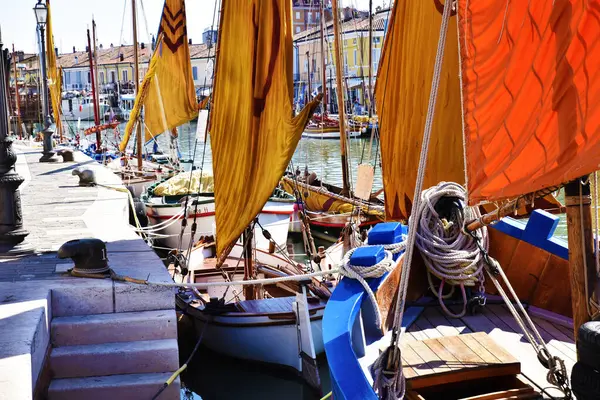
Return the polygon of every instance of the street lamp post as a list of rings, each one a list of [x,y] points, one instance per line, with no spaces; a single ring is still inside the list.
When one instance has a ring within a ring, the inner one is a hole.
[[[43,154],[39,161],[42,162],[55,162],[59,160],[54,156],[52,138],[54,131],[50,128],[51,122],[49,111],[49,105],[47,79],[45,47],[45,38],[44,34],[48,10],[46,4],[42,3],[42,0],[38,0],[38,2],[33,9],[36,17],[38,32],[39,30],[41,44],[40,55],[40,60],[42,75],[42,91],[44,122],[44,128],[42,132],[43,136]]]
[[[22,211],[18,187],[25,180],[14,171],[17,156],[12,147],[12,140],[8,135],[9,131],[8,110],[7,106],[8,100],[8,89],[6,85],[5,74],[9,69],[10,61],[8,51],[4,51],[0,31],[0,206],[0,257],[24,254],[33,251],[32,247],[23,241],[29,233],[23,228]]]

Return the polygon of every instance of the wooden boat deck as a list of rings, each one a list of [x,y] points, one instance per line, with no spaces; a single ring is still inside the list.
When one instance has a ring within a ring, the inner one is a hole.
[[[508,357],[514,356],[521,364],[521,376],[538,391],[550,386],[546,380],[547,370],[539,363],[535,351],[521,332],[516,322],[508,310],[504,305],[488,304],[480,314],[473,316],[468,315],[459,319],[448,318],[439,307],[424,307],[424,311],[407,330],[402,339],[408,344],[420,341],[438,339],[443,346],[447,343],[452,346],[452,337],[478,332],[484,333],[498,345],[497,353],[502,355],[502,350],[506,351]],[[569,327],[567,321],[561,322],[562,317],[558,317],[552,322],[533,315],[533,320],[552,354],[561,357],[565,362],[569,376],[576,359],[576,350],[573,329]],[[406,360],[411,368],[407,373],[407,377],[411,374],[419,375],[425,374],[430,368],[443,372],[440,366],[430,362],[430,354],[421,352],[411,352]],[[466,346],[459,346],[464,342],[461,337],[461,342],[453,342],[459,345],[449,352],[465,358],[465,354],[456,354],[456,352],[465,351]],[[484,351],[472,359],[475,363],[490,355]],[[557,396],[559,392],[555,390],[549,389],[551,395]],[[420,367],[414,369],[415,364]]]

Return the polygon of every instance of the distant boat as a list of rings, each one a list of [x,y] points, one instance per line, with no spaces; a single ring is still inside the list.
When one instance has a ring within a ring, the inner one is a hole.
[[[187,249],[191,236],[191,227],[193,223],[197,224],[195,240],[203,236],[212,236],[215,232],[215,200],[214,193],[207,191],[212,189],[212,177],[204,175],[202,179],[203,182],[199,189],[198,182],[199,171],[194,171],[194,184],[189,185],[190,172],[184,172],[162,183],[150,186],[141,198],[145,206],[146,212],[150,226],[160,227],[157,233],[165,237],[156,240],[163,246],[172,249]],[[294,211],[295,198],[281,190],[276,190],[273,195],[264,206],[258,216],[258,220],[261,226],[268,230],[279,247],[285,249],[292,215]],[[257,249],[268,251],[270,247],[269,242],[263,235],[258,225],[255,230],[255,245]],[[187,217],[186,229],[182,232],[182,222],[185,214]],[[180,245],[179,236],[181,232],[182,240]]]
[[[310,122],[306,127],[302,135],[303,138],[324,139],[333,139],[340,140],[340,133],[339,120],[332,118],[326,114],[324,118],[319,115],[313,115]],[[353,138],[360,137],[362,133],[362,127],[358,124],[354,123],[354,121],[349,121],[349,129],[346,131],[347,137]]]
[[[92,96],[86,96],[79,98],[74,98],[67,100],[63,100],[63,115],[65,120],[71,121],[75,121],[79,120],[84,121],[94,121],[94,104]],[[104,116],[106,113],[110,113],[111,108],[106,95],[100,95],[100,116]]]

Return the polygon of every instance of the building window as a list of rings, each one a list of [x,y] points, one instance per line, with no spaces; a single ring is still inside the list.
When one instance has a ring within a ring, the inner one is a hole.
[[[123,81],[128,81],[128,71],[123,69],[122,74]]]
[[[91,82],[91,74],[89,71],[87,74],[87,82]]]
[[[353,44],[357,44],[357,40],[355,37],[353,40]]]
[[[299,10],[298,12],[297,10],[295,14],[296,16],[296,20],[300,20],[301,19],[300,14]]]
[[[374,43],[380,43],[381,38],[379,37],[374,37],[373,40]]]
[[[193,80],[198,80],[198,70],[196,66],[195,66],[192,68]]]
[[[100,84],[104,84],[105,83],[105,79],[104,72],[100,71],[99,76]]]
[[[298,25],[295,29],[296,33],[299,33],[301,29]]]
[[[357,60],[357,51],[356,48],[353,52],[354,60],[354,65],[358,65]]]
[[[115,83],[116,79],[116,75],[115,71],[111,71],[111,83]]]
[[[307,72],[308,70],[308,61],[306,58],[304,65],[304,71]]]
[[[308,23],[312,23],[312,17],[313,17],[311,12],[309,12],[308,15]]]

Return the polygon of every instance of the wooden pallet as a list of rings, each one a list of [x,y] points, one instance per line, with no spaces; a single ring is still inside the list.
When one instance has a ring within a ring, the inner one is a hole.
[[[520,363],[517,359],[493,341],[486,333],[480,332],[464,335],[449,336],[419,341],[404,341],[402,347],[402,356],[405,376],[413,389],[486,377],[516,375],[521,372]]]
[[[408,384],[407,398],[411,400],[451,399],[493,400],[498,399],[532,399],[539,398],[538,394],[518,376],[521,371],[520,362],[513,356],[493,341],[486,333],[480,332],[469,334],[441,337],[434,339],[404,341],[402,347],[402,355],[404,371]]]

